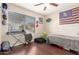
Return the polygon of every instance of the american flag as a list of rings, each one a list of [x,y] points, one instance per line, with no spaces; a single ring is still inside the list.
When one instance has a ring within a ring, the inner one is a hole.
[[[77,7],[72,9],[59,13],[59,23],[62,24],[68,24],[79,23],[79,7]]]

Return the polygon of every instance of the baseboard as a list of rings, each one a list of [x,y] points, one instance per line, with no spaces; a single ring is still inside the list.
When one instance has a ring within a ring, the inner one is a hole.
[[[57,47],[58,47],[62,49],[65,49],[63,47],[56,44],[49,44]]]
[[[74,50],[70,49],[70,52],[72,52],[76,54],[77,55],[79,55],[79,52]]]

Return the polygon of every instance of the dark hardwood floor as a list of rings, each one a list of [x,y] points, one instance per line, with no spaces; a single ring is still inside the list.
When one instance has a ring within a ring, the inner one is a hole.
[[[27,46],[21,45],[17,46],[13,48],[13,50],[8,52],[2,53],[0,53],[1,55],[5,54],[3,55],[75,55],[75,53],[70,52],[56,46],[45,44],[41,44],[33,43],[30,45],[25,45]]]

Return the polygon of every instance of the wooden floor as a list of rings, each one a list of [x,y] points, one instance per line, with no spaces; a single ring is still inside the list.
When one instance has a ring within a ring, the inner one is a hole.
[[[56,46],[46,44],[42,44],[32,43],[32,44],[27,46],[26,44],[26,46],[22,45],[20,45],[16,47],[13,48],[13,51],[10,51],[3,54],[10,55],[73,55],[75,53],[72,53],[63,49],[60,48]]]

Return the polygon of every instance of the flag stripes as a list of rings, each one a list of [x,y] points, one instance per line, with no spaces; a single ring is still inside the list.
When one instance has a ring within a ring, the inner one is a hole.
[[[62,12],[59,14],[59,19],[60,17],[59,22],[61,24],[68,24],[79,23],[79,7],[75,7],[77,8],[73,8],[73,9]]]

